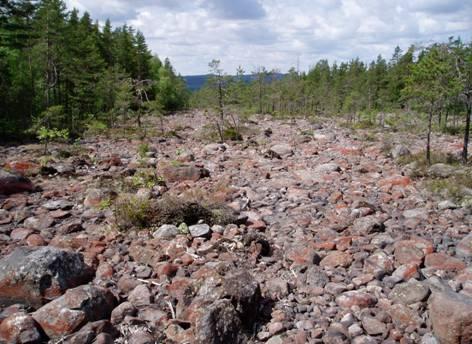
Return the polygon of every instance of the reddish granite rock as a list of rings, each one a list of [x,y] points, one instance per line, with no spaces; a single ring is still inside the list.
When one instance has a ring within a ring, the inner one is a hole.
[[[29,344],[42,343],[44,340],[41,330],[35,320],[31,316],[26,313],[21,312],[19,313],[15,313],[11,315],[5,319],[0,323],[0,342],[11,343],[27,343]]]
[[[462,260],[455,258],[443,253],[432,253],[427,255],[425,259],[425,266],[431,268],[439,270],[452,271],[459,271],[465,269],[466,265]]]
[[[109,317],[116,304],[116,300],[112,293],[104,288],[89,285],[85,285],[76,288],[67,290],[65,294],[59,298],[45,305],[33,313],[33,318],[37,321],[48,336],[52,338],[63,336],[74,332],[88,322],[110,318]]]
[[[429,301],[429,313],[432,323],[434,333],[441,343],[448,344],[455,344],[472,343],[472,298],[470,297],[455,293],[451,291],[434,292]]]
[[[0,194],[7,195],[29,191],[33,191],[33,185],[29,179],[23,176],[17,175],[6,171],[0,168]]]
[[[350,254],[346,252],[338,251],[334,251],[329,253],[326,257],[321,260],[320,265],[320,266],[334,268],[339,266],[344,267],[349,267],[353,260],[351,254]]]
[[[310,265],[319,263],[320,259],[318,255],[315,251],[315,250],[309,247],[308,247],[297,246],[290,249],[287,255],[287,258],[297,265]]]
[[[208,170],[198,167],[190,165],[182,165],[180,166],[167,166],[163,168],[160,172],[163,176],[166,181],[171,182],[193,181],[197,181],[210,175]]]
[[[336,298],[336,303],[343,308],[349,308],[353,306],[357,306],[361,308],[372,307],[377,303],[377,298],[371,294],[361,291],[349,291],[342,294]]]
[[[433,252],[433,248],[432,243],[426,240],[419,238],[415,238],[410,240],[403,240],[399,241],[394,244],[395,250],[395,260],[397,265],[412,264],[421,265],[423,261],[425,255],[429,254]]]

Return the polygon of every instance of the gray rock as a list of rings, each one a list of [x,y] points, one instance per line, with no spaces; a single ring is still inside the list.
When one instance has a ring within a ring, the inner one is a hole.
[[[90,343],[95,344],[111,344],[115,343],[113,339],[118,337],[120,334],[116,328],[107,320],[101,320],[93,322],[87,324],[78,331],[64,341],[65,343],[82,344]]]
[[[426,333],[422,338],[420,344],[440,344],[438,340],[430,333]]]
[[[327,164],[322,164],[317,166],[314,170],[315,173],[317,174],[321,174],[335,172],[341,171],[341,170],[338,164],[334,163],[325,163]]]
[[[438,203],[438,209],[442,210],[451,209],[455,209],[459,207],[453,202],[449,200],[445,200]]]
[[[199,224],[195,225],[189,226],[189,231],[193,238],[194,237],[209,237],[211,233],[211,229],[210,229],[209,225],[205,224]]]
[[[274,336],[269,339],[266,343],[267,344],[283,344],[284,342],[284,340],[283,340],[281,335],[276,335],[278,336]]]
[[[228,343],[236,343],[241,342],[241,333],[240,329],[241,325],[241,321],[237,313],[230,300],[218,300],[204,308],[202,314],[196,319],[195,328],[196,339],[198,343],[207,343],[211,344]]]
[[[74,204],[65,200],[52,200],[43,204],[42,207],[43,207],[49,210],[56,210],[61,209],[63,210],[70,209],[72,208]]]
[[[470,233],[462,239],[456,246],[456,255],[460,257],[468,258],[472,257],[472,233]]]
[[[153,238],[163,238],[165,239],[172,238],[179,234],[179,229],[174,225],[165,224],[161,226],[153,233]]]
[[[243,324],[250,328],[257,316],[259,307],[259,301],[261,297],[261,291],[258,283],[252,275],[246,270],[232,272],[226,276],[223,283],[224,295],[225,298],[229,298],[235,307],[243,322]]]
[[[153,336],[147,329],[143,328],[138,328],[137,330],[133,332],[132,336],[129,339],[128,344],[155,344],[156,342],[155,338]]]
[[[405,210],[403,213],[403,217],[407,219],[416,218],[421,219],[425,219],[425,220],[429,218],[428,210],[424,208],[416,208],[418,209],[413,209]]]
[[[138,308],[138,307],[145,306],[149,305],[152,301],[153,299],[152,295],[149,289],[146,285],[138,285],[128,296],[128,301],[133,305]]]
[[[393,158],[396,159],[400,158],[400,157],[412,155],[409,149],[405,146],[400,144],[401,145],[396,145],[391,151],[390,153]]]
[[[457,170],[457,168],[453,166],[441,163],[436,163],[438,164],[433,164],[428,170],[428,174],[435,177],[446,178],[452,176]]]
[[[135,306],[130,302],[123,302],[114,309],[111,313],[111,320],[110,318],[111,323],[116,325],[120,323],[124,320],[126,316],[135,316],[137,312],[137,310]]]
[[[291,145],[287,144],[279,144],[272,146],[270,149],[270,153],[274,155],[275,157],[279,158],[288,157],[292,155],[293,155],[293,149]]]
[[[349,325],[348,332],[351,337],[355,337],[359,336],[363,334],[363,330],[358,324],[354,324],[350,326]]]
[[[368,336],[363,335],[355,338],[352,340],[352,344],[378,344],[378,342],[374,337]]]
[[[430,292],[429,287],[421,282],[420,282],[415,279],[411,279],[407,282],[396,285],[390,294],[390,297],[394,302],[403,304],[408,305],[418,302],[424,301],[428,296]]]
[[[372,317],[368,316],[364,316],[362,319],[362,325],[366,332],[370,335],[378,335],[383,334],[387,331],[386,325],[382,322]]]
[[[385,226],[381,220],[373,215],[366,216],[355,220],[352,227],[352,232],[355,234],[361,234],[365,235],[379,232],[383,232],[385,230]]]
[[[31,248],[25,247],[19,247],[9,255],[0,260],[0,304],[8,305],[16,303],[24,303],[34,307],[38,307],[53,298],[58,297],[68,289],[89,282],[93,277],[93,271],[84,263],[82,254],[62,250],[52,247]]]

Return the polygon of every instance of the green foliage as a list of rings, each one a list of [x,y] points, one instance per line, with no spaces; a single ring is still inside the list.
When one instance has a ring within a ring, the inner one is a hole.
[[[231,127],[224,129],[223,134],[223,136],[224,140],[237,141],[242,141],[243,139],[242,135],[241,134],[238,129],[233,127]]]
[[[218,224],[219,225],[224,225],[237,222],[237,218],[231,209],[220,204],[208,202],[200,198],[196,199],[187,194],[186,197],[169,196],[167,194],[153,205],[152,218],[152,223],[158,226],[164,224],[173,224],[178,226],[185,232],[185,226],[180,225],[183,223],[187,225],[193,225],[201,221],[210,225]]]
[[[118,228],[122,231],[129,230],[135,228],[142,228],[150,226],[152,213],[151,204],[149,200],[143,198],[130,195],[125,195],[117,199],[114,206],[114,210],[115,222]]]
[[[182,79],[175,74],[168,59],[164,64],[150,53],[143,34],[126,25],[114,29],[108,20],[102,28],[85,12],[81,14],[76,10],[68,11],[63,0],[45,0],[41,1],[2,1],[0,11],[0,137],[18,136],[33,125],[39,128],[42,124],[49,128],[68,129],[71,136],[77,137],[89,129],[88,122],[91,118],[106,123],[108,127],[116,127],[119,119],[128,120],[128,116],[139,116],[144,113],[145,102],[159,99],[166,111],[173,111],[185,107],[187,92]],[[51,119],[54,123],[37,124],[35,119],[41,117],[44,112],[49,111],[56,106],[61,106],[61,119]],[[145,98],[139,89],[145,81],[147,88]]]
[[[36,132],[38,140],[44,144],[44,154],[47,154],[47,148],[49,143],[54,141],[61,140],[67,140],[69,136],[69,132],[68,129],[62,129],[52,128],[50,129],[44,126],[41,126]]]
[[[138,153],[141,158],[145,158],[146,157],[146,153],[149,152],[149,144],[147,143],[141,143],[138,147]]]
[[[453,201],[461,202],[465,200],[470,200],[470,195],[466,191],[472,189],[472,173],[470,170],[463,173],[452,176],[448,178],[438,179],[432,179],[427,181],[426,183],[429,190],[438,195],[445,198],[449,198],[455,200]]]
[[[98,205],[98,209],[103,210],[109,209],[111,207],[112,203],[111,199],[109,198],[104,198],[106,199],[102,199]]]
[[[91,120],[86,123],[86,133],[89,135],[98,135],[103,133],[107,131],[108,128],[106,124],[102,121],[94,119]]]
[[[163,178],[158,175],[154,170],[148,169],[141,169],[136,172],[131,179],[131,185],[133,189],[146,188],[150,189],[155,186],[163,183]]]

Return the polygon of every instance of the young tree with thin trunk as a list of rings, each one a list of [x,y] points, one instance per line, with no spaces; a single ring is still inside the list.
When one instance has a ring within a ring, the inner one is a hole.
[[[457,93],[459,84],[452,67],[453,61],[447,45],[441,44],[434,44],[420,54],[419,61],[412,67],[411,74],[407,79],[403,92],[406,97],[413,101],[412,105],[422,112],[426,112],[428,116],[428,123],[426,149],[426,161],[431,165],[431,138],[433,117],[439,113],[445,104],[446,99]]]
[[[472,112],[472,42],[465,46],[460,39],[450,41],[450,47],[455,60],[455,70],[459,85],[460,88],[459,97],[463,102],[465,106],[465,115],[466,117],[465,122],[463,148],[461,156],[463,164],[466,164],[468,160],[468,150]]]
[[[217,129],[221,141],[224,141],[224,137],[223,133],[224,127],[224,98],[226,86],[225,83],[225,76],[222,69],[220,67],[220,60],[213,59],[209,64],[210,71],[212,75],[210,82],[212,86],[216,89],[217,93],[217,106],[219,117],[219,121],[216,122]]]

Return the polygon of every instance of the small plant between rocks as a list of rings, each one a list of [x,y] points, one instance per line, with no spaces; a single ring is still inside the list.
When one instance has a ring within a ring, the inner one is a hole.
[[[151,212],[152,214],[151,202],[147,199],[131,195],[125,195],[120,196],[115,202],[114,207],[115,223],[120,231],[126,231],[135,228],[144,228],[149,226],[151,222]]]

